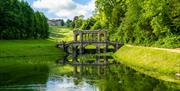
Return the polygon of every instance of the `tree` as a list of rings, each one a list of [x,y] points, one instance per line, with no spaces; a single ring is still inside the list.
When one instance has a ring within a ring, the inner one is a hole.
[[[72,27],[72,20],[68,19],[66,22],[66,26],[68,27]]]
[[[96,20],[95,19],[91,17],[92,18],[89,18],[85,20],[83,20],[83,23],[81,27],[82,30],[90,30],[93,25],[95,24]]]
[[[81,29],[80,28],[82,25],[83,21],[83,17],[81,16],[75,16],[73,22],[73,28],[77,29]]]
[[[95,17],[99,18],[96,18],[96,22],[93,26],[92,29],[103,28],[100,26],[105,25],[109,30],[108,34],[112,37],[111,38],[117,37],[117,38],[125,43],[129,43],[147,45],[155,45],[157,42],[160,46],[163,45],[170,45],[170,43],[176,44],[175,45],[175,46],[179,44],[180,42],[179,36],[180,32],[180,11],[180,1],[178,0],[96,0],[96,13]],[[162,41],[162,40],[167,42],[159,42]]]
[[[32,8],[29,6],[27,2],[16,0],[1,0],[0,3],[0,23],[0,39],[21,39],[38,38],[47,38],[48,36],[48,28],[47,19],[43,14],[38,12],[34,12]]]

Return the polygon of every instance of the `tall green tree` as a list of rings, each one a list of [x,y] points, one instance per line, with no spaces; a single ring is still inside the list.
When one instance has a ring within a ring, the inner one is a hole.
[[[21,39],[38,38],[47,38],[48,36],[48,28],[47,19],[43,14],[38,12],[34,12],[32,8],[31,8],[27,2],[16,0],[1,0],[0,3],[0,39]]]
[[[180,32],[180,2],[179,0],[96,0],[96,15],[94,15],[99,17],[96,22],[93,26],[92,28],[100,28],[101,24],[106,24],[106,25],[109,30],[109,34],[112,38],[116,37],[117,38],[125,43],[129,43],[145,45],[154,45],[158,44],[160,46],[164,46],[162,45],[169,46],[180,47],[180,36],[179,38]]]

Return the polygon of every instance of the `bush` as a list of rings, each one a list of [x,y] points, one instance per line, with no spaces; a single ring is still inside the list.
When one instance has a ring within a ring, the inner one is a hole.
[[[155,44],[154,46],[168,48],[179,48],[180,46],[180,36],[168,36],[162,39],[159,39]]]

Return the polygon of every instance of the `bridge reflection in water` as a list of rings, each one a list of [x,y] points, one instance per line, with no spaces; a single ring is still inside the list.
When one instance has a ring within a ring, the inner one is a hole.
[[[70,58],[69,54],[68,56],[67,54],[62,61],[61,59],[58,63],[62,65],[71,65],[73,68],[73,75],[76,76],[85,77],[83,76],[87,77],[91,77],[95,76],[95,77],[99,76],[103,76],[104,74],[104,76],[108,74],[108,72],[112,72],[110,70],[110,65],[115,65],[119,66],[120,63],[113,59],[113,57],[109,56],[105,56],[91,55],[87,55],[75,57]],[[89,57],[91,58],[88,58]]]

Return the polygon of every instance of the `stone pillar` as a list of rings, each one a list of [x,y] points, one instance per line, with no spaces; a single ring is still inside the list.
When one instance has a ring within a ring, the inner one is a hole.
[[[80,70],[80,76],[84,75],[83,74],[83,67],[84,69],[83,65],[83,61],[81,59]]]
[[[107,33],[105,31],[104,36],[104,42],[107,42]]]
[[[88,32],[88,37],[87,39],[89,42],[90,38],[89,34]]]
[[[92,32],[92,34],[91,37],[92,35],[91,41],[94,41],[93,36],[94,36]]]
[[[96,56],[96,62],[94,63],[98,64],[99,62],[99,56]]]
[[[77,39],[77,34],[74,33],[74,40],[76,43]]]
[[[104,53],[106,53],[108,48],[108,44],[105,44],[104,47]]]
[[[108,62],[108,57],[106,56],[104,56],[104,63],[107,64]]]
[[[72,49],[73,53],[73,57],[76,58],[77,56],[77,46],[73,46],[73,51]]]
[[[100,34],[98,32],[98,42],[100,42]]]
[[[96,42],[98,42],[98,34],[97,32],[95,39],[96,37]]]
[[[94,38],[97,43],[98,38],[97,40],[97,34],[94,34]]]
[[[81,31],[80,36],[80,42],[83,42],[83,33]]]
[[[100,53],[100,47],[97,43],[96,48],[97,53]]]
[[[81,42],[80,47],[80,55],[83,54],[83,44]]]
[[[80,43],[81,41],[80,46],[80,54],[84,53],[83,52],[83,43],[82,43],[84,39],[83,38],[83,33],[81,31],[80,36]]]
[[[87,41],[87,34],[84,34],[84,40]]]

